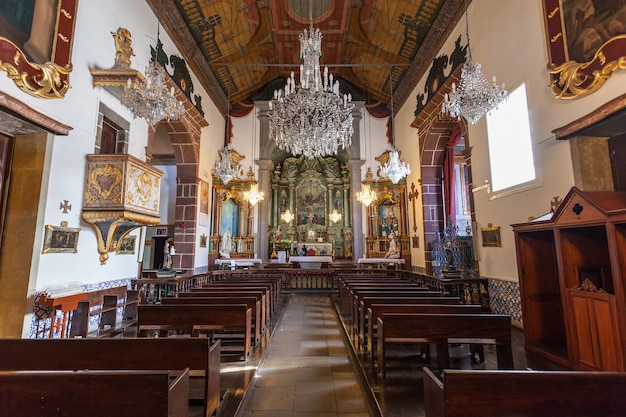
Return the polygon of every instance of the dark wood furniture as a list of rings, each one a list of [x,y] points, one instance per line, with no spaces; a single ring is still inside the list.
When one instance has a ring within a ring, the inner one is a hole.
[[[152,339],[123,337],[125,338],[47,339],[0,339],[0,371],[69,370],[167,370],[176,371],[189,367],[192,383],[199,381],[203,387],[197,391],[203,395],[201,399],[204,405],[204,416],[209,417],[217,408],[220,402],[220,341],[211,344],[207,338],[162,338]],[[128,391],[124,396],[129,396],[132,391]],[[194,399],[193,395],[189,394],[190,399]],[[105,410],[110,410],[110,405]]]
[[[95,371],[91,370],[71,371],[0,371],[0,408],[2,415],[14,417],[53,416],[81,416],[104,417],[112,414],[118,417],[134,417],[141,415],[156,417],[188,417],[189,370],[185,369],[174,377],[167,371]],[[111,412],[113,406],[115,411]]]
[[[448,346],[451,339],[455,342],[478,343],[478,338],[482,342],[496,345],[497,365],[499,369],[514,369],[511,340],[511,325],[510,316],[506,315],[484,314],[426,314],[386,313],[377,319],[377,361],[379,373],[384,377],[386,373],[385,358],[386,347],[390,344],[402,344],[431,343],[437,345],[437,364],[440,371],[451,367]]]
[[[424,367],[424,397],[426,417],[464,417],[469,415],[487,417],[515,416],[520,417],[552,417],[556,416],[579,417],[599,416],[608,417],[623,417],[626,409],[626,374],[609,372],[553,371],[443,370],[442,381],[428,369]]]
[[[203,331],[210,331],[215,332],[215,338],[220,338],[221,334],[230,341],[236,337],[237,341],[236,345],[221,343],[221,353],[235,351],[242,354],[243,360],[247,360],[251,350],[252,330],[252,310],[245,304],[145,304],[140,304],[138,312],[138,336],[150,336],[153,331],[157,331],[162,335],[171,331],[180,332],[186,332],[196,335]]]
[[[550,219],[513,225],[516,245],[526,349],[568,367],[581,370],[626,371],[626,306],[624,274],[626,270],[626,192],[585,192],[573,187]]]

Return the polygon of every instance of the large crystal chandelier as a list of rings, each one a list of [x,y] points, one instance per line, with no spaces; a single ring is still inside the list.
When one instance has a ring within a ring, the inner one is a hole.
[[[325,67],[323,77],[320,68],[321,46],[322,35],[319,29],[313,29],[312,20],[310,28],[299,35],[301,47],[300,54],[303,63],[300,67],[300,85],[296,85],[293,71],[283,90],[275,90],[274,99],[270,101],[269,122],[271,138],[275,140],[279,148],[294,155],[302,154],[308,158],[337,154],[338,149],[350,147],[353,130],[352,110],[354,106],[351,95],[340,94],[338,81],[333,81],[333,76]]]
[[[233,156],[233,151],[226,146],[223,149],[218,151],[220,159],[215,161],[212,171],[212,175],[219,177],[224,185],[228,184],[233,178],[239,178],[244,174],[240,164],[235,159]]]
[[[175,99],[174,87],[168,90],[166,82],[166,73],[163,68],[157,61],[153,60],[147,65],[145,73],[145,81],[138,81],[133,85],[130,78],[124,90],[121,99],[122,104],[128,107],[135,117],[140,117],[145,119],[152,126],[163,120],[175,120],[181,117],[185,110],[183,103]]]
[[[453,82],[450,94],[446,94],[442,107],[442,112],[447,113],[458,120],[463,117],[473,125],[486,113],[498,107],[500,103],[508,98],[508,93],[504,88],[504,83],[500,88],[496,83],[496,79],[494,75],[493,79],[493,83],[489,83],[482,74],[480,63],[473,63],[470,46],[468,18],[467,5],[465,14],[466,20],[466,28],[468,59],[463,65],[461,72],[461,78],[458,88]]]

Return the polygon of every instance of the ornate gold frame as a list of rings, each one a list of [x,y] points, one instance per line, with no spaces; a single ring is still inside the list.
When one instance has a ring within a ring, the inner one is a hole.
[[[67,222],[62,222],[61,226],[45,225],[44,244],[43,242],[42,254],[53,253],[77,253],[77,248],[80,228],[75,228],[67,227]]]
[[[590,61],[581,63],[570,58],[567,46],[567,35],[564,22],[562,0],[543,0],[545,24],[549,57],[548,70],[551,80],[550,87],[557,98],[568,99],[585,96],[599,89],[616,69],[626,69],[626,34],[619,35],[614,37],[599,47]]]
[[[70,87],[69,74],[73,68],[71,61],[71,54],[75,24],[75,20],[78,0],[59,0],[58,4],[55,31],[50,61],[39,63],[29,62],[24,52],[16,45],[8,39],[0,37],[0,70],[6,71],[8,77],[12,79],[19,88],[30,95],[41,98],[50,99],[63,98]]]

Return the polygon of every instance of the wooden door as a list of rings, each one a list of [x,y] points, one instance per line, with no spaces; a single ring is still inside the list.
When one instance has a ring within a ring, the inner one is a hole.
[[[13,146],[14,138],[0,134],[0,249],[2,245],[3,228],[8,200],[8,196],[10,176],[12,162]]]
[[[612,137],[608,140],[609,153],[611,164],[614,186],[614,191],[626,191],[626,133],[618,136]]]

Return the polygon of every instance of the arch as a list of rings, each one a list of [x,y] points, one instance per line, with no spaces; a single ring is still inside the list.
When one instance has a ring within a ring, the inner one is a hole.
[[[170,138],[176,161],[177,173],[174,241],[176,252],[172,259],[172,268],[177,269],[193,270],[195,265],[195,253],[197,237],[197,218],[201,195],[200,188],[201,181],[199,177],[201,129],[209,124],[180,89],[176,88],[176,99],[183,102],[185,109],[185,113],[179,120],[161,121],[158,126],[164,128]],[[156,128],[150,129],[148,150],[154,139]],[[174,85],[173,81],[168,78],[168,83]],[[146,158],[151,159],[152,155],[148,154]]]

